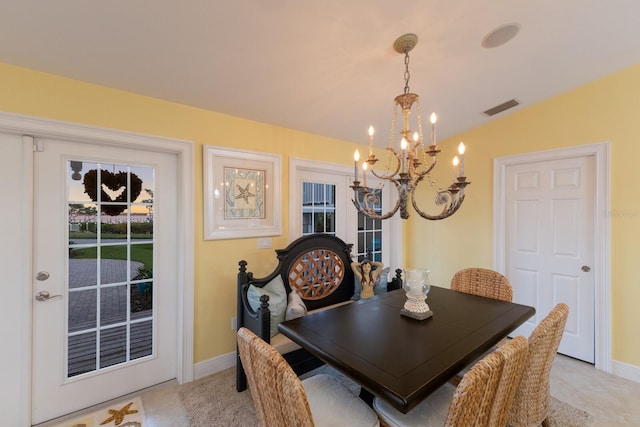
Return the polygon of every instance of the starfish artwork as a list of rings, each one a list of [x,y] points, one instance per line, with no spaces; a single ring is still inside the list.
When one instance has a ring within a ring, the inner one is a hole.
[[[265,195],[265,191],[267,187],[265,183],[265,171],[261,170],[234,168],[224,168],[224,181],[225,185],[224,210],[224,219],[257,219],[264,218]]]
[[[133,405],[133,402],[130,402],[122,408],[118,410],[110,409],[108,411],[111,416],[107,419],[101,422],[101,426],[107,424],[113,421],[116,426],[119,426],[124,420],[127,415],[139,413],[137,410],[130,410],[131,405]]]
[[[249,197],[256,197],[256,194],[251,193],[249,189],[250,185],[252,184],[247,184],[243,189],[240,185],[236,185],[239,192],[236,196],[235,198],[238,199],[243,199],[247,204],[249,201]]]

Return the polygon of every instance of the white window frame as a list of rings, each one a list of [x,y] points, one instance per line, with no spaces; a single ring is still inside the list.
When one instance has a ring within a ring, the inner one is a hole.
[[[355,244],[351,255],[356,255],[358,238],[357,231],[358,215],[352,201],[354,191],[350,188],[353,180],[353,167],[337,164],[290,157],[289,162],[289,222],[288,231],[289,243],[302,235],[302,196],[301,191],[303,178],[311,173],[329,174],[337,178],[336,183],[342,183],[344,191],[336,190],[336,236],[348,243]],[[402,267],[403,253],[401,220],[398,215],[383,221],[383,256],[382,261],[385,266],[389,266],[393,270]],[[386,185],[383,189],[383,202],[391,200],[390,186]],[[369,184],[375,184],[371,178]],[[344,211],[346,218],[341,216]]]

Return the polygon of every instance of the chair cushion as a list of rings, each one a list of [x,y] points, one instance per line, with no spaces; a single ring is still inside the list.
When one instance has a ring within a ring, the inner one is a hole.
[[[402,426],[407,427],[419,426],[424,427],[440,427],[444,425],[447,418],[449,407],[455,391],[455,387],[450,384],[445,384],[430,395],[424,400],[406,414],[401,413],[384,400],[376,397],[373,402],[373,407],[380,419],[390,427],[398,427]]]
[[[250,306],[253,310],[257,310],[260,306],[260,297],[263,295],[269,295],[270,325],[270,336],[272,337],[278,334],[277,325],[285,319],[285,315],[287,304],[287,294],[281,276],[278,275],[263,287],[257,287],[251,284],[247,291],[247,298]]]
[[[271,338],[270,342],[271,346],[273,346],[276,351],[282,355],[301,348],[299,345],[295,343],[283,334],[279,333]]]
[[[318,374],[302,381],[313,418],[314,423],[316,427],[329,426],[379,426],[379,420],[375,413],[368,405],[334,377],[326,374]]]

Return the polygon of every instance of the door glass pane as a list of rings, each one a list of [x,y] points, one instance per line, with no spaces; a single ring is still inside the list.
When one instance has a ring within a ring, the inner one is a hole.
[[[127,300],[127,284],[120,286],[113,286],[100,289],[100,305],[101,311],[100,326],[106,326],[124,322],[127,320]]]
[[[152,321],[143,321],[145,322],[136,323],[131,325],[131,360],[147,356],[152,354]]]
[[[131,287],[131,302],[130,306],[131,318],[137,320],[150,317],[152,315],[153,305],[153,285],[152,281],[144,281],[137,283]]]
[[[302,210],[302,230],[303,234],[320,233],[326,233],[335,235],[336,231],[335,219],[336,215],[335,185],[331,184],[308,182],[303,182],[302,187],[302,199],[303,203]]]
[[[115,217],[109,216],[104,214],[100,215],[100,226],[102,243],[115,243],[121,241],[127,242],[129,229],[127,220],[128,218],[128,210],[125,209],[122,214]],[[114,206],[110,206],[106,208],[114,209]]]
[[[68,328],[70,333],[95,328],[97,323],[97,309],[96,288],[90,289],[78,290],[70,289],[68,296],[69,300],[69,312],[74,314],[73,316],[69,316],[68,322],[69,320]]]
[[[102,244],[98,247],[99,251],[100,267],[100,285],[106,285],[126,282],[131,275],[134,265],[129,263],[129,245],[113,245],[114,239],[105,238],[101,240]]]
[[[68,342],[68,377],[95,371],[153,354],[153,247],[154,169],[147,167],[74,160],[68,162],[67,196],[68,216]]]
[[[71,377],[88,372],[94,371],[96,368],[96,356],[97,342],[96,337],[97,335],[95,331],[91,331],[91,332],[74,335],[70,335],[68,338],[68,377]]]
[[[358,247],[357,249],[359,262],[366,257],[374,261],[382,262],[382,250],[383,246],[382,237],[382,220],[370,218],[358,212]],[[382,214],[382,191],[376,190],[380,202],[374,206],[376,213]]]
[[[127,358],[127,329],[125,325],[102,330],[100,334],[100,368],[104,368],[126,362]]]
[[[85,182],[84,176],[87,171],[94,170],[99,166],[95,163],[76,161],[69,161],[69,179],[67,180],[68,184],[68,198],[71,203],[85,204],[93,201],[89,195],[90,192],[97,192],[98,182],[96,181],[92,183],[89,181]],[[87,186],[91,187],[89,192],[85,191]]]

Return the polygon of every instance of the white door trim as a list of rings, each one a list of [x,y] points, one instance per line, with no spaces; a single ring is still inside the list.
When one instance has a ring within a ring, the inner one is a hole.
[[[115,147],[121,146],[175,154],[178,160],[179,179],[178,194],[179,253],[183,254],[178,261],[178,269],[182,282],[179,287],[177,357],[177,379],[179,383],[193,381],[193,338],[194,286],[194,207],[193,192],[194,184],[193,171],[194,155],[192,142],[149,135],[140,134],[9,113],[0,113],[0,133],[23,135],[36,138],[50,138],[84,143],[103,144]],[[14,368],[20,370],[22,387],[17,391],[19,395],[21,418],[31,424],[31,371],[32,349],[31,339],[32,325],[32,293],[31,280],[33,273],[30,260],[33,252],[32,232],[33,192],[33,154],[31,145],[25,142],[23,151],[22,178],[22,189],[24,197],[20,208],[26,220],[22,223],[25,238],[21,250],[23,262],[21,268],[24,281],[15,285],[20,287],[19,318],[21,338],[19,345],[20,354],[25,355],[20,366]]]
[[[594,246],[595,300],[599,302],[595,306],[595,367],[606,372],[612,372],[611,359],[611,331],[610,282],[610,208],[610,142],[603,142],[559,149],[494,158],[494,216],[493,220],[494,228],[494,268],[498,271],[504,272],[506,267],[506,238],[504,229],[498,225],[506,223],[505,191],[506,177],[506,168],[511,165],[583,156],[595,156],[595,183],[596,189],[595,204],[598,208],[594,214],[595,226]]]

